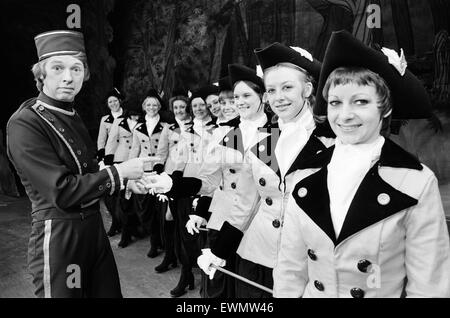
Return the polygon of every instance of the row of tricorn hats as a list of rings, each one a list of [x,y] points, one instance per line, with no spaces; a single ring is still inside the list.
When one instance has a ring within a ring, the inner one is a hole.
[[[385,81],[390,89],[393,106],[392,118],[397,119],[409,119],[428,118],[431,114],[431,103],[425,88],[419,79],[407,69],[403,53],[399,56],[395,51],[386,49],[379,50],[369,47],[345,31],[332,32],[322,63],[314,58],[305,50],[298,48],[292,48],[276,42],[265,48],[254,50],[256,57],[263,71],[280,63],[287,62],[298,66],[307,71],[317,82],[317,88],[316,103],[313,110],[316,115],[326,115],[327,103],[322,95],[323,88],[328,77],[333,70],[339,67],[360,67],[368,69],[380,75]],[[244,80],[252,82],[264,89],[264,82],[254,69],[238,64],[230,64],[228,68],[228,76],[220,79],[218,85],[210,85],[202,87],[193,92],[190,98],[200,97],[204,98],[211,94],[217,94],[222,90],[231,90],[236,82]],[[163,104],[160,96],[155,89],[150,89],[146,96],[155,97]],[[186,95],[186,92],[175,90],[172,95]],[[121,97],[117,90],[112,90],[111,95]]]

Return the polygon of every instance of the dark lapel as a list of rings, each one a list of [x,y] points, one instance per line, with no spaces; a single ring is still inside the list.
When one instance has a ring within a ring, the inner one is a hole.
[[[163,129],[163,127],[160,120],[159,120],[154,129],[153,130],[152,135],[155,134],[160,133]]]
[[[126,118],[123,118],[119,124],[119,126],[128,131],[129,132],[131,132],[131,130],[128,124],[128,122]]]
[[[244,148],[243,144],[242,133],[239,127],[234,127],[222,138],[221,145],[238,151],[243,155],[244,155]]]
[[[275,148],[280,135],[280,131],[277,124],[266,123],[264,127],[258,129],[258,133],[268,133],[269,135],[252,147],[251,146],[250,151],[254,153],[256,157],[273,170],[278,176],[281,180],[281,175],[278,163],[275,154]]]
[[[181,132],[181,130],[178,124],[178,122],[174,122],[176,123],[171,124],[169,128],[171,130],[174,132],[176,132],[178,134],[182,133]]]
[[[313,134],[312,134],[305,145],[295,159],[291,166],[288,170],[286,174],[287,175],[296,170],[310,168],[318,168],[323,166],[318,166],[319,162],[317,160],[316,156],[326,149],[326,146]]]
[[[106,123],[113,123],[114,121],[114,116],[113,118],[112,114],[109,114],[104,121]]]
[[[347,238],[364,229],[409,207],[416,205],[418,201],[394,188],[380,177],[378,172],[379,166],[386,166],[421,170],[422,166],[416,158],[388,139],[386,139],[381,152],[380,159],[368,172],[361,183],[351,203],[338,238],[336,239],[331,219],[329,204],[329,194],[327,186],[327,165],[331,159],[334,147],[330,147],[317,155],[318,166],[323,165],[322,169],[300,181],[295,187],[293,196],[299,206],[332,240],[336,246]],[[307,192],[304,197],[299,197],[298,192],[300,188],[305,188]],[[388,198],[388,202],[384,201],[379,198]]]
[[[298,205],[311,219],[315,223],[319,226],[332,241],[336,244],[336,238],[330,212],[330,202],[327,184],[327,170],[325,166],[317,172],[301,180],[294,188],[292,195]],[[307,193],[303,197],[299,196],[299,190],[302,189],[300,192],[302,194]]]
[[[147,127],[145,122],[144,120],[140,126],[136,128],[136,130],[145,135],[148,136]]]
[[[358,189],[351,203],[345,219],[339,236],[336,242],[337,245],[347,238],[360,231],[398,212],[417,204],[417,200],[395,189],[381,178],[378,173],[378,165],[374,165],[366,175]],[[384,205],[379,202],[379,195],[389,196],[389,203]]]
[[[220,125],[218,126],[228,126],[236,128],[238,128],[240,123],[240,117],[238,116],[226,122],[218,124]]]
[[[193,121],[190,122],[185,124],[189,126],[186,130],[186,132],[199,136],[199,134],[195,131],[193,127],[194,127],[194,125]]]
[[[213,119],[205,124],[205,127],[208,132],[208,133],[212,134],[212,131],[218,127],[219,127],[216,122],[217,122],[217,118],[214,117]]]

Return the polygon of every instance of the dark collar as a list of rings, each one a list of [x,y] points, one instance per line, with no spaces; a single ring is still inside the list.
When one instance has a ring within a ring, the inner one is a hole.
[[[42,92],[41,92],[37,98],[39,100],[40,100],[45,103],[52,106],[68,111],[72,111],[73,110],[74,102],[65,102],[53,99]]]
[[[239,127],[240,121],[240,116],[238,116],[226,122],[218,124],[220,125],[218,126],[229,126],[235,128]]]
[[[318,155],[322,152],[327,149],[325,145],[317,138],[314,133],[310,137],[305,145],[295,159],[291,166],[288,170],[286,174],[287,175],[294,171],[303,169],[320,167],[318,164],[316,157]]]
[[[336,237],[331,219],[329,195],[327,184],[327,165],[331,159],[334,146],[324,150],[315,156],[322,163],[315,165],[323,168],[300,181],[295,187],[292,194],[298,206],[323,230],[336,246],[347,238],[368,227],[398,212],[417,204],[417,200],[394,188],[380,177],[378,171],[379,166],[385,166],[421,170],[422,166],[417,159],[387,138],[381,150],[380,159],[369,171],[365,176],[357,190],[351,203],[342,227],[339,237]],[[383,203],[383,199],[388,198],[388,203]]]
[[[278,129],[278,125],[272,125],[266,123],[266,125],[258,129],[259,133],[269,133],[266,137],[250,148],[250,151],[261,161],[270,168],[281,178],[281,174],[279,168],[278,162],[275,155],[275,151],[276,145],[280,136],[280,130]]]
[[[385,166],[399,168],[406,168],[418,170],[422,170],[423,168],[421,164],[417,158],[402,148],[390,139],[386,138],[382,147],[378,164],[381,166]],[[312,168],[319,168],[324,166],[328,164],[331,160],[332,156],[335,146],[334,145],[319,152],[308,161],[308,167],[306,167],[297,169]]]
[[[243,139],[241,130],[238,125],[237,127],[231,127],[230,131],[222,138],[221,145],[238,151],[243,155],[244,155],[244,150]]]

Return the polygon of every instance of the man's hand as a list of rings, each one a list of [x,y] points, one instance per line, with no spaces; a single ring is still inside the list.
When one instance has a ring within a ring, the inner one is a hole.
[[[117,164],[117,166],[120,171],[122,177],[131,180],[140,179],[144,174],[144,168],[147,163],[151,162],[151,160],[147,158],[136,158],[125,161],[119,164]]]
[[[188,232],[192,235],[194,235],[194,232],[199,233],[199,229],[202,225],[206,225],[207,223],[206,219],[203,218],[197,215],[189,215],[189,219],[185,225]]]
[[[226,265],[226,261],[216,256],[212,253],[210,249],[202,249],[202,255],[198,257],[197,262],[198,266],[208,275],[210,279],[213,279],[216,269],[211,267],[211,265],[215,265],[220,267],[224,267]]]
[[[127,186],[129,190],[136,194],[147,194],[148,192],[148,190],[146,189],[144,184],[139,180],[129,180]]]
[[[166,193],[170,191],[172,187],[173,184],[172,179],[167,173],[163,172],[160,174],[153,174],[147,175],[147,173],[143,179],[146,185],[145,186],[148,190],[155,194],[156,193]]]

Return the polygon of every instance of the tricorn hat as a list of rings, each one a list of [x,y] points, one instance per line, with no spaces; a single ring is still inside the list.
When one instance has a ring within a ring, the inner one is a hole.
[[[162,108],[164,108],[164,102],[161,97],[157,90],[154,88],[150,88],[147,92],[144,98],[148,97],[152,97],[156,98],[159,102]]]
[[[264,87],[264,83],[261,77],[258,76],[255,70],[246,66],[238,64],[229,64],[228,67],[231,85],[234,86],[236,82],[241,81],[248,81],[253,83],[259,86],[264,93],[265,88]]]
[[[321,64],[318,60],[314,59],[308,51],[297,47],[289,47],[277,42],[276,42],[266,47],[255,49],[254,52],[263,71],[280,63],[291,63],[300,67],[305,70],[317,81],[320,75]]]
[[[229,76],[225,76],[221,78],[220,77],[218,84],[219,82],[219,90],[222,91],[231,91],[233,90],[230,82],[230,78]]]
[[[377,74],[384,79],[390,90],[393,107],[392,116],[393,119],[411,119],[428,118],[431,114],[431,103],[425,88],[419,79],[406,68],[407,64],[402,49],[400,56],[393,50],[384,48],[380,51],[371,48],[352,36],[349,32],[345,31],[332,32],[331,37],[326,50],[323,62],[322,69],[317,89],[316,102],[314,109],[315,115],[326,115],[327,111],[327,103],[322,94],[323,88],[331,72],[339,67],[358,67],[365,68]]]

